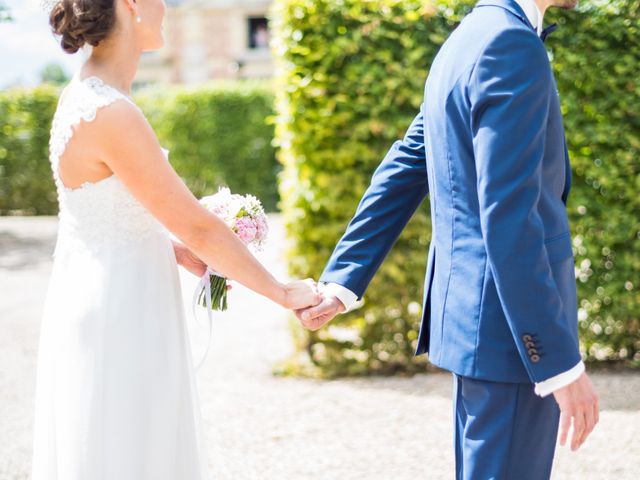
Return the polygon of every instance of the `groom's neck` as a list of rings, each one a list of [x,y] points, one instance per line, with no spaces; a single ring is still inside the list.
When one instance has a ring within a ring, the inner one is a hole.
[[[550,0],[533,0],[534,2],[537,6],[543,16],[545,15],[546,9],[550,6]]]
[[[556,7],[564,9],[573,9],[578,5],[578,0],[534,0],[534,1],[540,10],[540,12],[544,15],[546,11],[549,7]]]

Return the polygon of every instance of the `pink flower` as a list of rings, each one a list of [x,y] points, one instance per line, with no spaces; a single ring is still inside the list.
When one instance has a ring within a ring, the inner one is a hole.
[[[248,245],[256,239],[257,230],[256,226],[251,218],[247,216],[236,219],[235,227],[236,232],[241,240],[247,245]]]
[[[208,210],[223,220],[239,237],[243,243],[256,249],[258,251],[266,239],[269,231],[267,220],[264,210],[259,200],[255,197],[251,195],[243,195],[232,194],[228,188],[221,188],[216,194],[203,197],[201,200],[202,205]]]
[[[261,242],[265,240],[267,237],[269,229],[266,219],[263,215],[259,215],[256,221],[256,229],[257,231],[256,235],[256,239]]]

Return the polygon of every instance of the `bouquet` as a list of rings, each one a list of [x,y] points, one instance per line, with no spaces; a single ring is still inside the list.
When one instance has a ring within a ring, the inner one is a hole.
[[[223,220],[244,244],[256,251],[261,249],[268,235],[268,229],[267,218],[261,203],[255,196],[232,194],[228,188],[221,188],[218,193],[203,198],[199,201],[205,208]],[[198,304],[213,310],[222,311],[227,310],[227,279],[209,268],[201,280],[199,287]]]

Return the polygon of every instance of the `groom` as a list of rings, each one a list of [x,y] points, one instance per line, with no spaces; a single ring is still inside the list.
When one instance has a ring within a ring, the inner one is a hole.
[[[575,450],[583,443],[598,421],[598,401],[579,354],[578,344],[574,266],[566,208],[571,179],[558,95],[543,41],[549,30],[542,31],[542,16],[547,7],[574,8],[577,0],[481,0],[444,44],[433,62],[426,84],[424,102],[403,140],[395,144],[378,167],[355,215],[329,261],[320,281],[325,282],[323,303],[297,313],[306,328],[317,329],[358,300],[413,212],[429,193],[433,231],[426,276],[423,319],[416,354],[428,352],[432,363],[454,373],[456,467],[458,479],[544,479],[550,476],[559,424],[561,445],[571,433],[571,447]]]

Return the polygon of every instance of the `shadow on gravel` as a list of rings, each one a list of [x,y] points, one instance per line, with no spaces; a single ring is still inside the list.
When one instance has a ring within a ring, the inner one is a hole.
[[[56,239],[56,235],[47,235],[40,238],[26,237],[19,236],[12,232],[4,230],[0,230],[0,270],[5,270],[16,271],[28,268],[32,268],[38,264],[46,262],[51,262],[51,257],[53,253]]]
[[[418,375],[409,378],[397,377],[375,377],[331,380],[327,382],[341,383],[358,390],[382,391],[390,391],[410,396],[436,396],[448,399],[452,397],[452,380],[451,375],[445,371]],[[598,371],[589,373],[599,395],[601,411],[640,411],[640,371],[623,370],[621,371]]]
[[[409,396],[436,396],[448,399],[452,396],[452,379],[451,374],[444,372],[434,373],[421,374],[411,377],[373,377],[354,379],[333,380],[337,382],[342,382],[354,388],[363,390],[390,391]]]
[[[640,411],[640,371],[610,371],[588,372],[593,382],[600,399],[600,409],[603,411],[629,411],[636,412]]]

